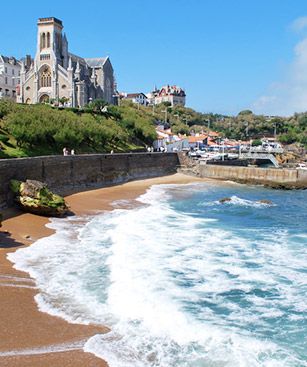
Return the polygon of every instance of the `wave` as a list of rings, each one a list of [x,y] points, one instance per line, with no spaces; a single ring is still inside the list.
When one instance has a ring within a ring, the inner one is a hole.
[[[220,201],[216,201],[215,204],[224,204],[238,206],[250,207],[259,208],[265,208],[273,206],[275,206],[277,205],[270,202],[262,202],[259,200],[256,201],[252,200],[244,199],[237,196],[233,195],[226,201],[222,203]]]
[[[129,210],[121,208],[94,217],[55,219],[51,224],[57,233],[38,241],[30,247],[20,249],[8,256],[18,269],[26,271],[35,279],[40,290],[35,299],[41,310],[64,318],[70,322],[103,324],[111,327],[111,333],[93,336],[85,343],[84,350],[106,359],[111,367],[200,367],[240,366],[245,367],[286,367],[303,366],[300,344],[296,352],[284,341],[282,325],[287,321],[289,329],[294,328],[304,311],[304,292],[300,286],[304,281],[304,274],[296,270],[303,268],[305,259],[302,253],[299,258],[293,249],[286,245],[289,235],[287,231],[265,233],[258,237],[256,232],[250,237],[226,229],[219,223],[206,216],[198,217],[189,214],[191,209],[187,203],[185,210],[177,210],[174,201],[185,196],[188,203],[191,192],[211,190],[206,186],[175,185],[155,185],[137,200],[143,205]],[[233,200],[242,203],[242,199],[232,195]],[[292,338],[300,337],[294,331]],[[293,344],[291,338],[287,336],[289,344]]]

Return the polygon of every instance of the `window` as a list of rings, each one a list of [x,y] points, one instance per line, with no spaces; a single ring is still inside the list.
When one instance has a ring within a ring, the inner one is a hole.
[[[16,70],[12,69],[12,75],[15,75],[15,71]]]
[[[12,80],[12,84],[14,87],[15,83],[15,80],[13,78]]]
[[[47,36],[47,48],[51,47],[50,46],[50,34],[48,31]]]
[[[51,87],[51,71],[49,67],[47,66],[46,66],[42,69],[40,79],[40,87]]]
[[[62,89],[66,89],[66,85],[64,85],[66,84],[62,85]]]
[[[26,91],[29,91],[30,90],[30,86],[27,86],[26,89]]]
[[[41,55],[40,56],[40,60],[42,61],[46,60],[50,60],[50,54],[43,54]]]
[[[8,79],[9,78],[5,77],[5,84],[8,84]]]
[[[47,34],[43,33],[41,35],[41,49],[44,49],[46,46],[46,35]]]
[[[5,67],[5,72],[7,75],[7,67]]]

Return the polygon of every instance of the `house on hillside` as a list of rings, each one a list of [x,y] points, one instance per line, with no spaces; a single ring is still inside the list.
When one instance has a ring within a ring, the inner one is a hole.
[[[186,96],[186,95],[185,91],[181,88],[175,85],[171,86],[167,85],[153,91],[147,95],[147,99],[148,98],[150,103],[156,105],[160,104],[164,102],[170,103],[171,106],[185,106]]]
[[[13,57],[7,57],[0,54],[0,98],[8,98],[16,100],[17,90],[19,83],[21,66],[21,62],[17,60]]]
[[[132,101],[133,103],[145,106],[148,105],[148,101],[147,96],[143,93],[125,93],[121,95],[123,95],[123,99]]]

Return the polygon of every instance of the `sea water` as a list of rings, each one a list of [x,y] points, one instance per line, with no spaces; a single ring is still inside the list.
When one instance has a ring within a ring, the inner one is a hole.
[[[40,291],[35,298],[41,310],[77,323],[95,323],[109,326],[112,332],[102,335],[95,335],[86,342],[84,349],[106,359],[111,367],[261,367],[296,367],[307,366],[306,327],[307,191],[281,191],[229,183],[221,184],[197,183],[186,185],[155,185],[137,199],[139,205],[132,206],[125,202],[115,202],[113,211],[100,213],[91,217],[73,217],[53,220],[50,226],[57,231],[52,236],[41,239],[30,247],[21,249],[9,256],[17,268],[28,271],[36,280]],[[229,197],[230,201],[220,203],[220,198]],[[270,200],[271,204],[258,202],[263,199]]]

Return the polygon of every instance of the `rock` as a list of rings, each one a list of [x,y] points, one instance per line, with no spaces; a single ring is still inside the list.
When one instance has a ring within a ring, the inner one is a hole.
[[[219,200],[220,203],[230,202],[232,199],[228,197],[226,197]]]
[[[263,204],[271,205],[274,203],[270,200],[262,199],[263,200],[259,200],[256,202]]]
[[[47,185],[39,181],[31,180],[26,180],[26,182],[23,182],[15,180],[11,180],[10,185],[11,190],[15,195],[15,200],[21,207],[24,210],[31,213],[46,216],[62,216],[68,213],[68,207],[65,202],[64,198],[51,192],[48,188]]]

